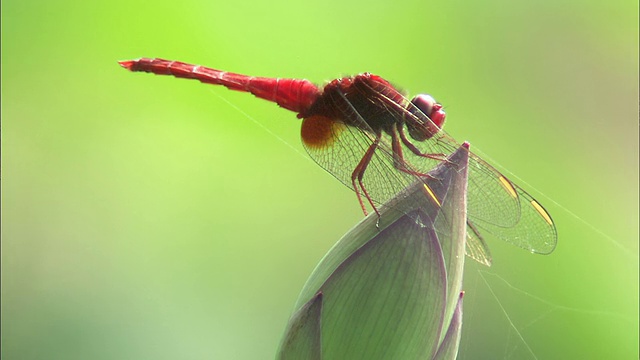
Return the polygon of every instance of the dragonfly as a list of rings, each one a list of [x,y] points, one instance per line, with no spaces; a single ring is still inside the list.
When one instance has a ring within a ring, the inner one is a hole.
[[[429,171],[461,146],[443,130],[446,115],[442,105],[429,95],[421,94],[409,99],[388,81],[377,75],[366,73],[338,78],[320,86],[305,79],[256,77],[218,70],[202,66],[157,58],[140,58],[118,62],[122,67],[134,72],[143,72],[198,80],[204,83],[224,86],[228,89],[250,93],[259,98],[273,102],[285,109],[295,112],[301,121],[301,137],[303,145],[315,162],[355,192],[361,208],[366,216],[368,205],[379,215],[378,208]],[[550,254],[557,245],[557,228],[550,215],[538,201],[477,155],[469,152],[467,195],[467,238],[466,255],[490,267],[492,260],[484,235],[491,235],[533,253]]]

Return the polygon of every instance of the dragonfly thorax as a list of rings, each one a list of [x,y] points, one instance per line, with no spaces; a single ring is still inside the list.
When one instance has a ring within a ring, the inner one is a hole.
[[[384,133],[391,135],[398,128],[406,126],[411,138],[417,141],[424,141],[432,137],[441,130],[446,116],[441,104],[437,103],[433,97],[424,94],[418,95],[410,102],[396,89],[387,81],[379,76],[368,73],[364,73],[351,77],[345,77],[334,80],[327,84],[321,94],[305,113],[298,114],[303,118],[313,115],[321,115],[360,129],[364,131],[377,134]]]

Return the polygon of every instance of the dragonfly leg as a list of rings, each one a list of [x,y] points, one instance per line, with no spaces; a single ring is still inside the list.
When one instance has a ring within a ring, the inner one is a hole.
[[[429,177],[428,174],[412,170],[408,167],[403,155],[402,148],[400,142],[400,138],[402,138],[402,131],[399,136],[397,128],[394,127],[391,132],[392,142],[392,146],[394,165],[398,170],[409,174],[414,175],[421,177]]]
[[[442,153],[423,153],[407,138],[401,123],[399,124],[397,130],[401,139],[403,144],[415,154],[415,155],[439,161],[446,161],[446,154]]]
[[[362,195],[358,189],[361,189],[365,197],[376,213],[380,218],[380,214],[371,197],[368,193],[363,183],[363,179],[364,173],[373,156],[381,138],[381,134],[377,134],[375,141],[370,145],[365,154],[356,167],[353,172],[351,177],[352,185],[357,196],[358,200],[366,217],[367,213],[366,208],[362,199]],[[359,186],[360,187],[356,186],[356,181]]]

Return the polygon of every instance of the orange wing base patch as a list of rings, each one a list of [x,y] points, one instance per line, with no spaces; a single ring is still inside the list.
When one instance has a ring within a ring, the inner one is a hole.
[[[324,148],[332,146],[339,134],[345,130],[345,125],[342,123],[330,118],[323,116],[311,116],[303,120],[301,128],[301,137],[304,144],[310,148],[318,149],[319,148]]]

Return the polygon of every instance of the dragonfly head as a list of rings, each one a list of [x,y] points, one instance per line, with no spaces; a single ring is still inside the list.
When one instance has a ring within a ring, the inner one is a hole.
[[[414,97],[411,101],[412,106],[409,107],[409,112],[415,116],[406,116],[406,122],[410,135],[414,140],[423,141],[430,138],[439,132],[443,127],[446,115],[441,104],[437,103],[434,98],[429,95],[421,94]]]

